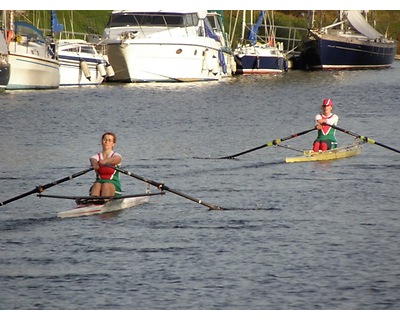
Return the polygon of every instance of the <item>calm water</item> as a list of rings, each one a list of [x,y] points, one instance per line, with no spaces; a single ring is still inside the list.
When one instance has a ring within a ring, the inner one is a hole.
[[[400,309],[400,277],[399,154],[376,145],[366,145],[361,156],[327,163],[285,164],[284,157],[297,155],[296,151],[275,147],[264,148],[232,160],[212,159],[237,153],[310,128],[323,98],[332,98],[340,121],[338,126],[399,149],[398,131],[400,96],[400,62],[396,61],[391,69],[378,71],[316,72],[291,71],[283,76],[238,77],[217,83],[103,85],[97,88],[67,88],[45,91],[1,92],[0,97],[1,118],[0,161],[0,200],[7,199],[87,168],[90,156],[100,150],[100,135],[107,130],[116,131],[118,138],[116,150],[123,155],[123,167],[151,180],[162,181],[170,188],[231,210],[215,211],[171,193],[154,199],[152,203],[112,215],[58,220],[56,213],[74,206],[70,200],[41,199],[33,195],[0,207],[0,309],[381,309]],[[83,195],[87,193],[95,174],[88,174],[46,190],[47,194]],[[298,149],[309,148],[315,136],[314,132],[286,141],[288,146]],[[122,176],[126,193],[144,192],[144,183],[128,176]],[[340,144],[353,141],[351,136],[337,132]]]

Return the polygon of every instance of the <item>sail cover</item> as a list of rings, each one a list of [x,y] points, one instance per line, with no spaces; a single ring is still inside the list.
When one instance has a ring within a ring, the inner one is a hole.
[[[359,32],[369,38],[372,39],[382,38],[384,36],[383,35],[374,29],[364,18],[359,10],[350,10],[348,11],[347,12],[347,18],[353,27]]]
[[[0,32],[0,54],[7,54],[8,52],[7,44],[2,32]]]

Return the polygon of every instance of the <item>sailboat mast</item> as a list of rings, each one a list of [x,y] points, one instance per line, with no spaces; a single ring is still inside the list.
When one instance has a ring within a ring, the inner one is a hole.
[[[339,10],[339,21],[343,21],[344,20],[343,17],[344,12],[343,10]],[[343,32],[344,30],[344,26],[343,22],[340,26],[341,31]]]
[[[2,21],[1,30],[2,28],[4,32],[4,36],[6,39],[7,31],[6,16],[6,10],[3,10],[2,13]]]
[[[12,10],[10,11],[9,20],[9,30],[15,31],[14,30],[14,11]]]
[[[241,38],[243,42],[244,38],[244,37],[246,25],[246,10],[243,10],[242,25],[242,29]]]
[[[310,25],[310,29],[313,29],[314,28],[315,20],[315,10],[311,10],[311,18]]]

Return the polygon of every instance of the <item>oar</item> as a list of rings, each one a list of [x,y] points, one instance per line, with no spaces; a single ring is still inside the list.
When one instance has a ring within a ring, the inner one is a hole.
[[[232,159],[236,157],[250,152],[255,151],[262,148],[271,146],[278,145],[282,142],[299,136],[303,135],[312,131],[316,129],[314,126],[312,129],[307,130],[297,133],[296,133],[284,138],[273,140],[262,145],[236,154],[219,158],[217,159]]]
[[[147,183],[154,186],[163,191],[168,191],[192,201],[207,207],[210,209],[215,210],[225,210],[225,209],[219,206],[207,203],[199,199],[195,198],[191,196],[170,188],[162,183],[156,182],[142,177],[126,170],[106,164],[106,166],[110,167],[120,172],[137,179]]]
[[[350,131],[343,129],[332,124],[324,123],[326,125],[355,137],[365,142],[367,142],[371,144],[375,144],[379,146],[383,147],[396,152],[400,154],[400,150],[394,148],[378,142],[365,136],[359,135]]]
[[[36,187],[30,191],[17,196],[7,200],[0,202],[0,206],[2,206],[6,204],[20,199],[30,195],[34,193],[40,193],[49,188],[82,175],[92,170],[93,170],[92,166],[91,168],[87,169],[84,170],[71,175],[63,178],[44,185],[40,185]]]
[[[80,200],[98,200],[96,199],[103,200],[117,200],[131,198],[141,197],[148,196],[163,195],[166,193],[162,191],[163,192],[153,193],[147,193],[137,194],[118,196],[72,196],[54,195],[38,194],[37,196],[40,198],[44,197],[49,198],[59,199]]]

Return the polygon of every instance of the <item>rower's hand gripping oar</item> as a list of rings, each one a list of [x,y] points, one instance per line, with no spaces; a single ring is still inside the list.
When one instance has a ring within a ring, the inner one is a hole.
[[[312,129],[307,130],[297,133],[291,135],[287,137],[280,139],[273,140],[269,142],[259,146],[242,152],[232,155],[219,158],[217,159],[232,159],[241,155],[252,152],[262,148],[271,146],[278,145],[282,142],[299,136],[303,135],[312,131],[316,129],[314,126]]]
[[[367,137],[360,135],[357,134],[342,128],[336,126],[336,125],[325,123],[322,124],[327,125],[337,130],[341,131],[359,139],[365,142],[367,142],[371,144],[375,144],[382,147],[386,148],[395,152],[400,153],[400,150],[394,148],[383,144],[376,141]]]
[[[127,175],[147,183],[154,186],[163,191],[168,191],[175,194],[202,205],[207,207],[212,210],[225,210],[225,209],[219,206],[207,203],[199,199],[197,199],[191,196],[170,188],[163,183],[156,182],[142,177],[126,170],[106,164],[106,166],[107,166]]]
[[[44,185],[40,185],[36,187],[30,191],[27,192],[7,200],[0,202],[0,206],[2,206],[6,204],[20,199],[35,193],[40,193],[49,188],[69,180],[73,179],[86,173],[92,170],[93,170],[92,166],[91,168],[89,168],[71,175],[60,179],[49,183]]]

